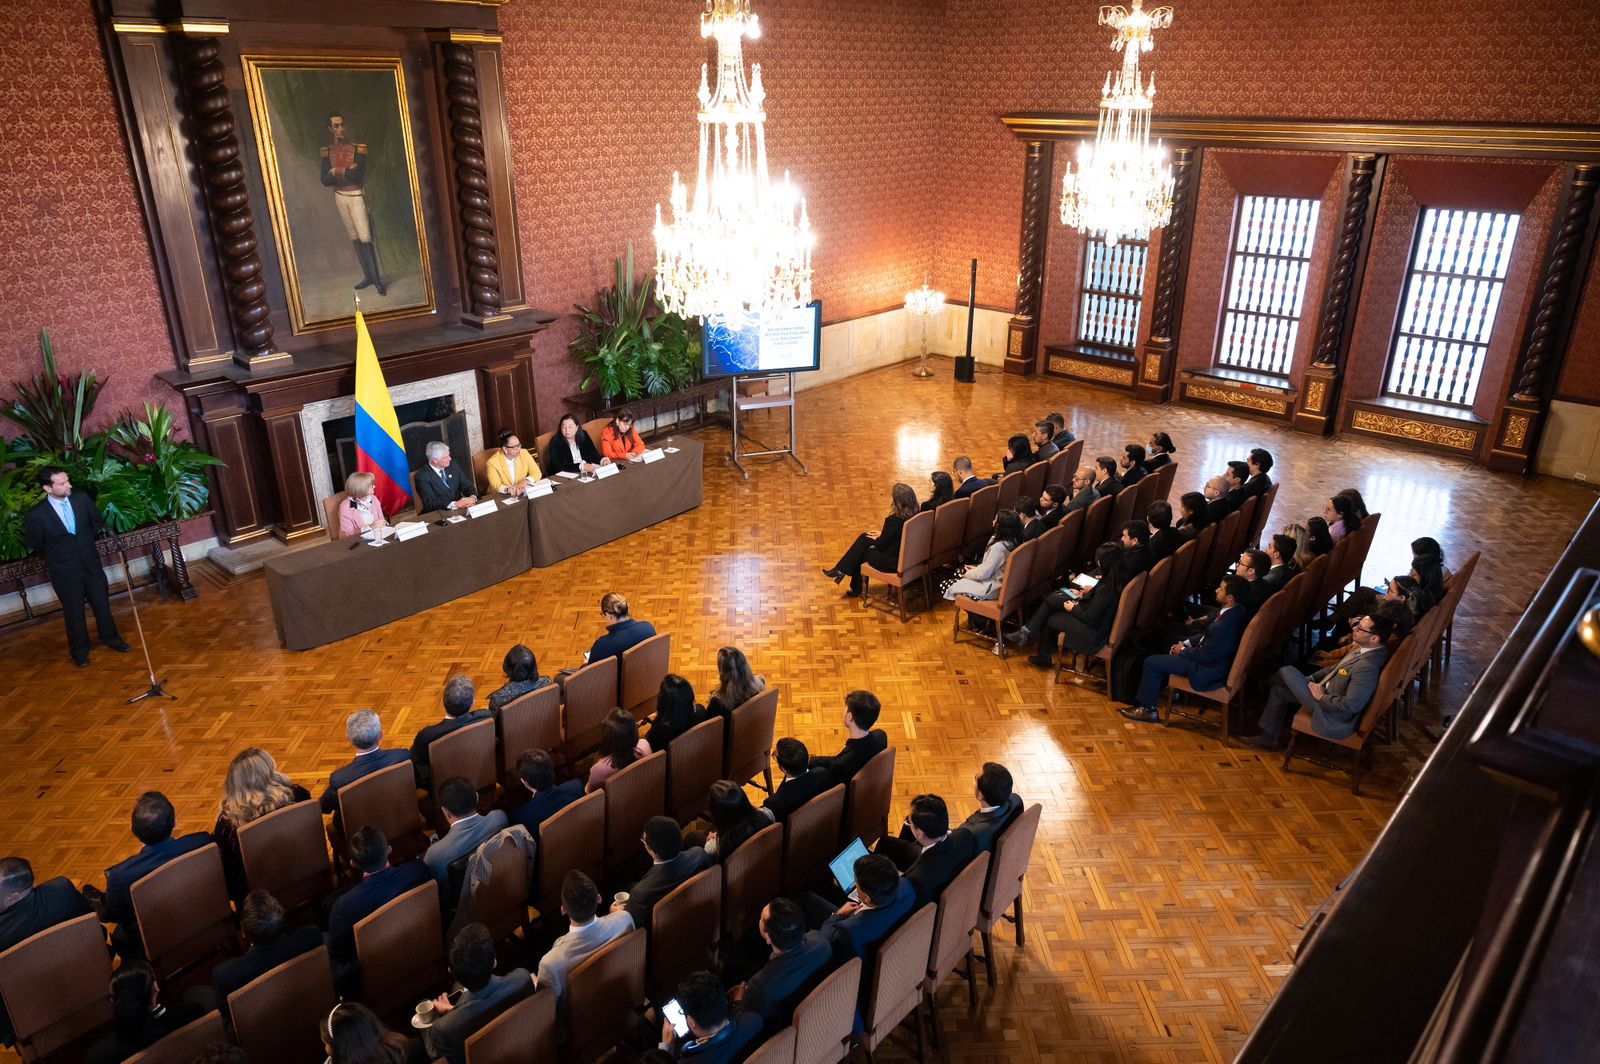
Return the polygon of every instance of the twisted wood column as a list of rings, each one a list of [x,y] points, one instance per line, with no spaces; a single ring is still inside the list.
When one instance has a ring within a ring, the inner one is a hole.
[[[1173,148],[1173,205],[1170,221],[1161,231],[1149,336],[1140,353],[1140,364],[1135,379],[1135,395],[1145,401],[1164,403],[1171,399],[1175,364],[1175,354],[1193,225],[1195,196],[1198,185],[1200,150],[1193,147]]]
[[[271,351],[274,332],[266,299],[267,292],[236,130],[237,129],[216,37],[182,37],[178,43],[184,88],[192,125],[196,159],[201,173],[233,327],[236,362],[253,367],[289,359],[288,353]]]
[[[1008,338],[1004,372],[1031,376],[1036,370],[1039,315],[1042,302],[1045,263],[1051,214],[1051,180],[1053,176],[1054,141],[1029,141],[1027,145],[1019,246],[1018,287],[1015,313],[1008,323]]]
[[[478,75],[472,50],[463,44],[451,42],[441,44],[449,132],[453,148],[454,173],[463,263],[463,305],[469,320],[479,324],[500,316],[502,299],[497,243],[478,92]]]

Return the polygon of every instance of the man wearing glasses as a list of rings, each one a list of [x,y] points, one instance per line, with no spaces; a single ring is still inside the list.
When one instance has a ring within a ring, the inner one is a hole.
[[[1351,648],[1336,663],[1307,677],[1297,669],[1284,666],[1274,677],[1265,706],[1259,719],[1260,734],[1248,741],[1251,746],[1270,751],[1278,751],[1281,733],[1291,714],[1302,707],[1312,712],[1314,732],[1328,739],[1341,739],[1353,735],[1377,688],[1378,681],[1388,657],[1386,642],[1392,632],[1392,622],[1380,616],[1361,617],[1352,630]]]

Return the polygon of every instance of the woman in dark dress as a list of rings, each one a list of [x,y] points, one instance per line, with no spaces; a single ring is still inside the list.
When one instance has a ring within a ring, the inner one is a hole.
[[[835,566],[822,572],[837,584],[848,577],[850,581],[849,597],[860,597],[862,582],[860,572],[863,564],[869,564],[881,570],[891,571],[897,566],[901,534],[904,523],[918,513],[918,505],[913,488],[903,483],[896,483],[892,489],[893,511],[885,518],[879,532],[862,532]]]
[[[1008,441],[1006,458],[1003,469],[1003,474],[1007,474],[1024,471],[1035,461],[1028,435],[1013,435]]]
[[[1181,496],[1179,502],[1181,517],[1177,530],[1186,541],[1195,539],[1211,522],[1208,504],[1204,494],[1197,492],[1189,492]]]
[[[647,737],[651,750],[657,752],[667,749],[669,744],[705,719],[695,703],[695,692],[688,680],[678,674],[668,674],[663,680],[658,691],[655,717]]]
[[[1085,659],[1093,655],[1105,645],[1114,623],[1123,588],[1123,567],[1117,564],[1122,548],[1113,540],[1102,545],[1096,550],[1095,565],[1105,575],[1076,602],[1064,604],[1065,616],[1057,615],[1047,622],[1046,638],[1041,640],[1040,654],[1047,657],[1050,646],[1048,635],[1050,630],[1059,630],[1062,637],[1062,651],[1074,655],[1073,671],[1086,672]]]
[[[749,800],[742,787],[730,781],[720,780],[712,785],[709,798],[710,819],[714,827],[707,837],[705,844],[706,853],[719,862],[723,861],[748,839],[772,823],[768,816],[755,808]]]
[[[567,414],[560,419],[555,433],[547,446],[547,454],[540,457],[544,459],[543,468],[545,473],[552,476],[559,473],[589,474],[602,464],[610,464],[610,459],[604,458],[588,434],[573,415]]]
[[[950,475],[942,471],[938,471],[931,474],[931,480],[933,487],[933,494],[919,506],[919,513],[934,510],[940,505],[951,500],[954,496],[954,484]]]

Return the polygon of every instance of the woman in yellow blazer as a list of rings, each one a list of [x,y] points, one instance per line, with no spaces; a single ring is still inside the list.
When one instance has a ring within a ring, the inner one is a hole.
[[[507,492],[520,495],[534,482],[543,478],[538,465],[531,454],[523,448],[519,437],[509,430],[503,430],[499,436],[500,449],[487,458],[486,469],[490,492]]]

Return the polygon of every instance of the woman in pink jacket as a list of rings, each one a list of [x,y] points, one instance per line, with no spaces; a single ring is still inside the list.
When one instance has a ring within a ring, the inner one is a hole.
[[[365,472],[355,472],[348,476],[344,487],[349,496],[338,508],[341,539],[360,535],[373,528],[388,528],[389,524],[378,499],[374,494],[375,478],[373,474]]]

